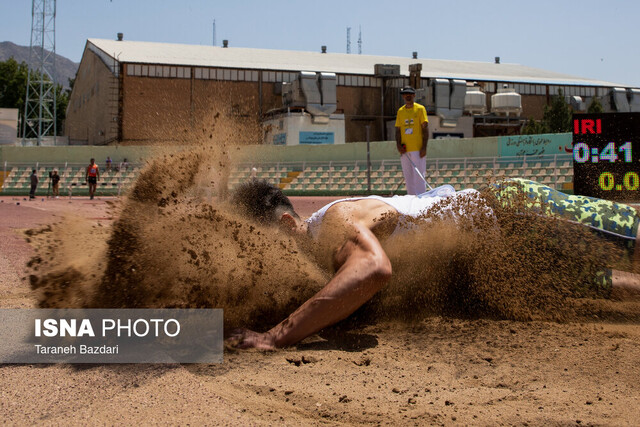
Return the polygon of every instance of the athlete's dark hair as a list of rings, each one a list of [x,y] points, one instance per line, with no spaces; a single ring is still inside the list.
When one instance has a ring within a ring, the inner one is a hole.
[[[280,218],[283,212],[287,212],[296,218],[299,218],[295,212],[293,206],[288,197],[284,195],[281,189],[271,184],[264,180],[251,179],[237,187],[233,195],[231,200],[233,204],[244,210],[245,214],[255,219],[259,222],[267,224],[276,223]]]

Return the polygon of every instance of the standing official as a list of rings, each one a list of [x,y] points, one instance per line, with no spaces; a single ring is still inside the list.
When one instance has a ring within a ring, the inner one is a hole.
[[[52,186],[52,191],[53,195],[55,198],[59,198],[59,183],[61,178],[56,169],[54,169],[52,173],[50,178]]]
[[[94,197],[97,186],[97,182],[99,178],[99,166],[95,163],[95,159],[91,157],[89,166],[87,166],[86,170],[86,174],[85,178],[89,188],[89,194],[91,201]]]
[[[32,169],[32,173],[30,176],[30,187],[29,200],[35,199],[35,194],[39,180],[39,179],[37,175],[36,169]]]
[[[398,111],[395,125],[396,129],[396,138],[397,148],[401,156],[401,163],[406,185],[408,195],[417,195],[426,191],[426,183],[415,169],[417,167],[421,174],[424,176],[426,172],[426,157],[428,138],[428,120],[425,107],[419,104],[414,102],[416,92],[413,87],[408,86],[401,89],[401,94],[405,103]]]

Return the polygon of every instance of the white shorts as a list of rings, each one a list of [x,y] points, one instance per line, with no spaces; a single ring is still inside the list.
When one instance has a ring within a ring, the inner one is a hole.
[[[413,163],[418,169],[424,178],[426,171],[426,157],[420,157],[420,151],[410,151],[412,152],[407,152],[401,156],[401,163],[406,185],[408,195],[416,195],[424,193],[426,190],[426,184],[415,169]]]

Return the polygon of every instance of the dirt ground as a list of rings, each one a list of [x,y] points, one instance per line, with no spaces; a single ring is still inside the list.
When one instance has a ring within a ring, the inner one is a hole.
[[[338,327],[312,337],[293,348],[267,353],[255,351],[226,351],[223,364],[143,365],[0,365],[0,415],[3,423],[16,425],[33,424],[56,425],[112,424],[251,425],[570,425],[637,425],[640,412],[640,323],[632,320],[595,319],[579,322],[522,322],[433,316],[410,324],[387,321]],[[60,221],[64,215],[78,215],[97,227],[110,227],[116,199],[69,199],[25,201],[21,198],[2,198],[0,205],[0,308],[36,307],[37,301],[26,278],[26,265],[34,251],[25,238],[24,230]],[[327,202],[329,198],[292,198],[303,217]],[[639,301],[631,301],[631,311],[636,311]]]

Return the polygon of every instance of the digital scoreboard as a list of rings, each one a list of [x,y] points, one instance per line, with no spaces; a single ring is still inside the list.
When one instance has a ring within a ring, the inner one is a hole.
[[[611,200],[633,202],[640,202],[640,113],[604,113],[600,114],[573,114],[573,142],[574,192],[576,194]]]

